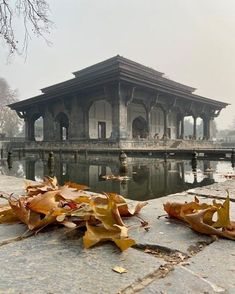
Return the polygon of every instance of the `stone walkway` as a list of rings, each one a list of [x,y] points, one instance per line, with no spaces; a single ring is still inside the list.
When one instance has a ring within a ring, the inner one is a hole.
[[[150,201],[139,215],[150,223],[150,228],[148,232],[138,227],[139,219],[135,217],[125,220],[128,225],[138,225],[130,231],[130,235],[138,242],[136,246],[122,253],[111,243],[103,244],[87,250],[82,247],[82,235],[76,231],[68,231],[64,229],[49,229],[23,240],[18,239],[25,231],[25,226],[20,224],[14,225],[0,225],[0,293],[45,293],[49,294],[64,293],[120,293],[124,294],[135,293],[157,293],[161,294],[190,293],[235,293],[235,258],[234,241],[224,240],[218,240],[214,238],[198,234],[178,221],[159,216],[164,214],[163,205],[166,201],[192,201],[195,193],[202,201],[211,201],[210,197],[225,198],[227,187],[231,192],[232,197],[231,208],[231,218],[235,220],[235,181],[231,180],[221,184],[215,184],[204,188],[200,188]],[[23,184],[23,180],[5,176],[0,176],[0,191],[21,193]],[[120,266],[126,269],[128,273],[118,274],[111,269],[115,266]]]

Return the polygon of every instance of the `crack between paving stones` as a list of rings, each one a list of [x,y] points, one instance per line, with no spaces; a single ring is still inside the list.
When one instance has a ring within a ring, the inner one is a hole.
[[[118,294],[132,294],[137,293],[144,289],[150,284],[155,281],[159,279],[165,278],[171,271],[175,269],[175,266],[180,265],[183,269],[185,264],[186,266],[188,263],[187,261],[198,253],[202,251],[206,247],[213,243],[216,240],[212,240],[207,242],[199,242],[195,244],[193,248],[194,248],[193,253],[191,251],[191,256],[178,250],[163,246],[159,245],[151,244],[143,244],[139,243],[131,247],[134,249],[142,251],[145,253],[153,255],[157,258],[162,258],[166,263],[162,265],[155,271],[136,281],[130,285],[118,292]]]
[[[190,256],[187,255],[187,254],[175,249],[172,249],[168,247],[160,245],[154,244],[146,244],[138,243],[133,246],[132,247],[132,248],[143,251],[146,253],[151,253],[151,250],[155,255],[158,254],[159,254],[159,257],[164,256],[170,256],[176,254],[182,254],[185,258]],[[149,250],[149,252],[147,251],[145,250]]]
[[[39,231],[31,231],[27,230],[23,235],[18,236],[14,238],[9,239],[1,241],[0,242],[0,247],[13,243],[18,242],[31,237],[34,236],[39,235]],[[74,236],[75,230],[74,228],[70,229],[66,228],[65,230],[64,228],[64,232],[61,236],[61,237],[68,236],[68,240],[72,238],[73,240]],[[80,239],[83,235],[82,232],[76,231],[76,239]],[[55,231],[54,228],[50,228],[49,230],[40,232],[40,234],[43,234],[47,232],[51,232]]]
[[[221,287],[210,281],[204,278],[198,274],[194,272],[188,268],[184,267],[185,266],[180,265],[180,268],[186,271],[192,275],[198,278],[202,281],[209,285],[212,289],[213,291],[217,293],[221,293],[226,291],[226,289]]]
[[[164,278],[168,273],[174,269],[174,267],[172,264],[168,263],[165,264],[160,266],[158,269],[142,278],[138,280],[124,289],[118,292],[118,294],[132,294],[137,293],[144,289],[147,286],[157,279]]]
[[[26,239],[34,235],[36,233],[34,232],[29,232],[31,233],[27,235],[23,235],[13,238],[1,241],[0,242],[0,247],[2,247],[2,246],[17,242],[21,241],[22,240]]]

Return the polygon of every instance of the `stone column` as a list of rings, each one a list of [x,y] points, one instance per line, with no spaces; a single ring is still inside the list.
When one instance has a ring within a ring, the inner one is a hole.
[[[210,132],[211,122],[211,118],[209,117],[205,117],[203,120],[203,136],[205,140],[210,140],[210,135],[211,137]]]
[[[180,135],[180,120],[178,116],[177,117],[176,130],[176,139],[179,139]]]
[[[197,138],[197,117],[195,116],[193,116],[194,123],[193,124],[193,139],[196,140]]]
[[[89,108],[87,105],[84,109],[84,138],[89,139]]]
[[[124,100],[123,101],[123,97],[120,97],[119,102],[119,119],[120,121],[119,126],[120,124],[119,135],[120,139],[126,139],[128,137],[127,128],[127,106]]]
[[[25,122],[25,139],[28,141],[33,141],[35,140],[34,133],[34,121],[28,116],[26,116],[24,120]]]
[[[54,117],[52,113],[47,109],[46,109],[43,116],[43,140],[46,141],[54,141],[55,139],[55,126]]]
[[[182,116],[181,121],[181,133],[180,138],[183,139],[184,139],[184,116]]]
[[[206,140],[207,138],[206,139],[207,135],[207,118],[204,117],[203,120],[203,140]]]
[[[146,110],[147,125],[148,137],[149,139],[151,136],[151,109],[149,108],[147,109]]]
[[[62,133],[61,128],[60,122],[57,120],[55,120],[54,125],[54,137],[56,141],[61,141],[62,134],[60,133]]]
[[[81,118],[81,114],[83,114],[83,111],[81,111],[81,107],[78,102],[78,99],[75,95],[71,100],[71,107],[69,123],[69,135],[68,135],[70,140],[76,140],[80,138],[81,138],[81,136],[80,134],[83,129],[82,125],[80,123]]]
[[[29,118],[27,117],[24,118],[25,130],[25,139],[26,141],[30,141],[29,130]]]
[[[113,99],[112,106],[112,131],[111,138],[117,140],[121,139],[125,139],[128,137],[127,130],[127,107],[124,99],[122,93],[118,92],[120,93],[112,95],[112,101]]]
[[[168,137],[168,131],[167,133],[168,125],[168,116],[169,112],[166,110],[164,110],[164,136],[163,134],[164,139],[167,139]]]
[[[73,107],[71,113],[71,121],[70,138],[73,140],[85,139],[89,139],[89,105],[88,103],[84,103],[83,101],[79,99],[80,100],[76,100],[76,104],[74,101]]]
[[[112,101],[112,127],[111,138],[114,139],[118,139],[119,137],[119,104],[117,100],[113,100],[115,101]],[[116,99],[116,97],[113,98]]]
[[[181,127],[183,122],[182,121],[182,115],[178,114],[177,117],[177,126],[176,127],[177,131],[176,138],[179,139],[181,138]]]

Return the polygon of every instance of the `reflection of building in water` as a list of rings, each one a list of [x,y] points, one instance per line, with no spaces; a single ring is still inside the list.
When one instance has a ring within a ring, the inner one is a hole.
[[[133,199],[138,199],[140,200],[144,198],[148,199],[160,197],[168,194],[173,193],[181,187],[182,190],[183,186],[182,175],[182,170],[180,171],[181,166],[177,162],[163,161],[157,161],[156,163],[146,166],[132,166],[133,180],[128,183],[128,189],[131,193],[133,195]]]
[[[128,166],[128,176],[130,180],[125,182],[113,181],[105,181],[101,180],[102,175],[106,175],[111,174],[118,175],[119,171],[119,159],[110,162],[90,161],[69,162],[63,161],[59,162],[55,162],[55,176],[58,178],[60,185],[67,181],[71,181],[87,185],[94,191],[101,192],[115,192],[131,199],[142,200],[156,198],[183,191],[187,189],[210,184],[214,182],[213,173],[203,173],[210,168],[215,168],[216,163],[211,163],[207,161],[198,161],[196,177],[192,172],[191,161],[163,160],[155,159],[151,161],[147,159],[140,161],[140,159],[132,159]],[[28,160],[25,164],[25,177],[34,180],[38,180],[42,179],[44,175],[48,175],[50,171],[48,169],[47,164],[43,164],[42,160]]]
[[[25,178],[25,161],[18,161],[20,160],[14,161],[12,163],[12,167],[13,168],[9,169],[7,161],[3,160],[1,160],[0,163],[0,175],[7,175],[17,177]]]
[[[34,181],[40,181],[43,179],[44,175],[44,174],[47,175],[49,173],[45,173],[43,162],[41,160],[31,159],[25,161],[25,175],[27,179],[30,179]]]
[[[35,160],[29,160],[31,161],[26,161],[26,171],[25,169],[26,174],[26,178],[31,180],[35,180]]]

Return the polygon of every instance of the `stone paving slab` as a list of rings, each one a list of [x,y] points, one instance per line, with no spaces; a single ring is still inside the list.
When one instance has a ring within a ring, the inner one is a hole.
[[[158,216],[166,214],[163,208],[163,203],[168,201],[175,202],[181,202],[190,201],[194,200],[194,197],[185,193],[181,193],[153,200],[148,201],[148,205],[142,209],[140,215],[144,220],[148,221],[151,229],[147,232],[142,228],[130,230],[130,236],[134,238],[138,244],[158,245],[162,246],[167,247],[173,250],[178,250],[187,254],[190,254],[191,251],[194,251],[194,247],[203,242],[209,243],[213,240],[211,237],[198,234],[192,230],[179,220],[171,219],[166,217],[162,217],[158,220]],[[136,223],[136,224],[140,224],[137,217],[133,217],[125,221],[128,225]]]
[[[40,233],[39,235],[17,242],[2,246],[0,249],[0,293],[21,293],[25,294],[30,293],[88,293],[116,293],[130,284],[158,269],[160,265],[164,264],[164,261],[134,249],[129,249],[122,253],[112,244],[103,244],[90,249],[83,249],[82,243],[82,239],[78,236],[76,231],[70,234],[65,235],[64,229],[55,232]],[[128,273],[120,274],[112,271],[113,266],[121,266],[128,270]]]
[[[208,186],[191,189],[187,191],[189,194],[202,196],[215,197],[226,198],[227,196],[227,190],[229,191],[230,199],[235,201],[235,180],[233,179],[222,182],[213,184]]]
[[[211,244],[195,256],[188,260],[190,265],[181,266],[176,266],[174,271],[170,272],[164,279],[160,279],[153,282],[140,292],[141,294],[156,293],[178,294],[185,293],[205,293],[209,294],[216,293],[227,293],[231,294],[235,293],[235,260],[234,241],[220,239]]]
[[[23,224],[19,224],[21,223],[17,224],[0,224],[0,243],[1,245],[1,241],[5,241],[21,236],[27,231],[27,227]]]
[[[206,283],[202,281],[201,280],[190,273],[181,268],[178,268],[173,271],[172,271],[163,279],[156,280],[141,291],[138,293],[145,294],[200,294],[211,294],[216,292],[212,292],[210,286]]]

